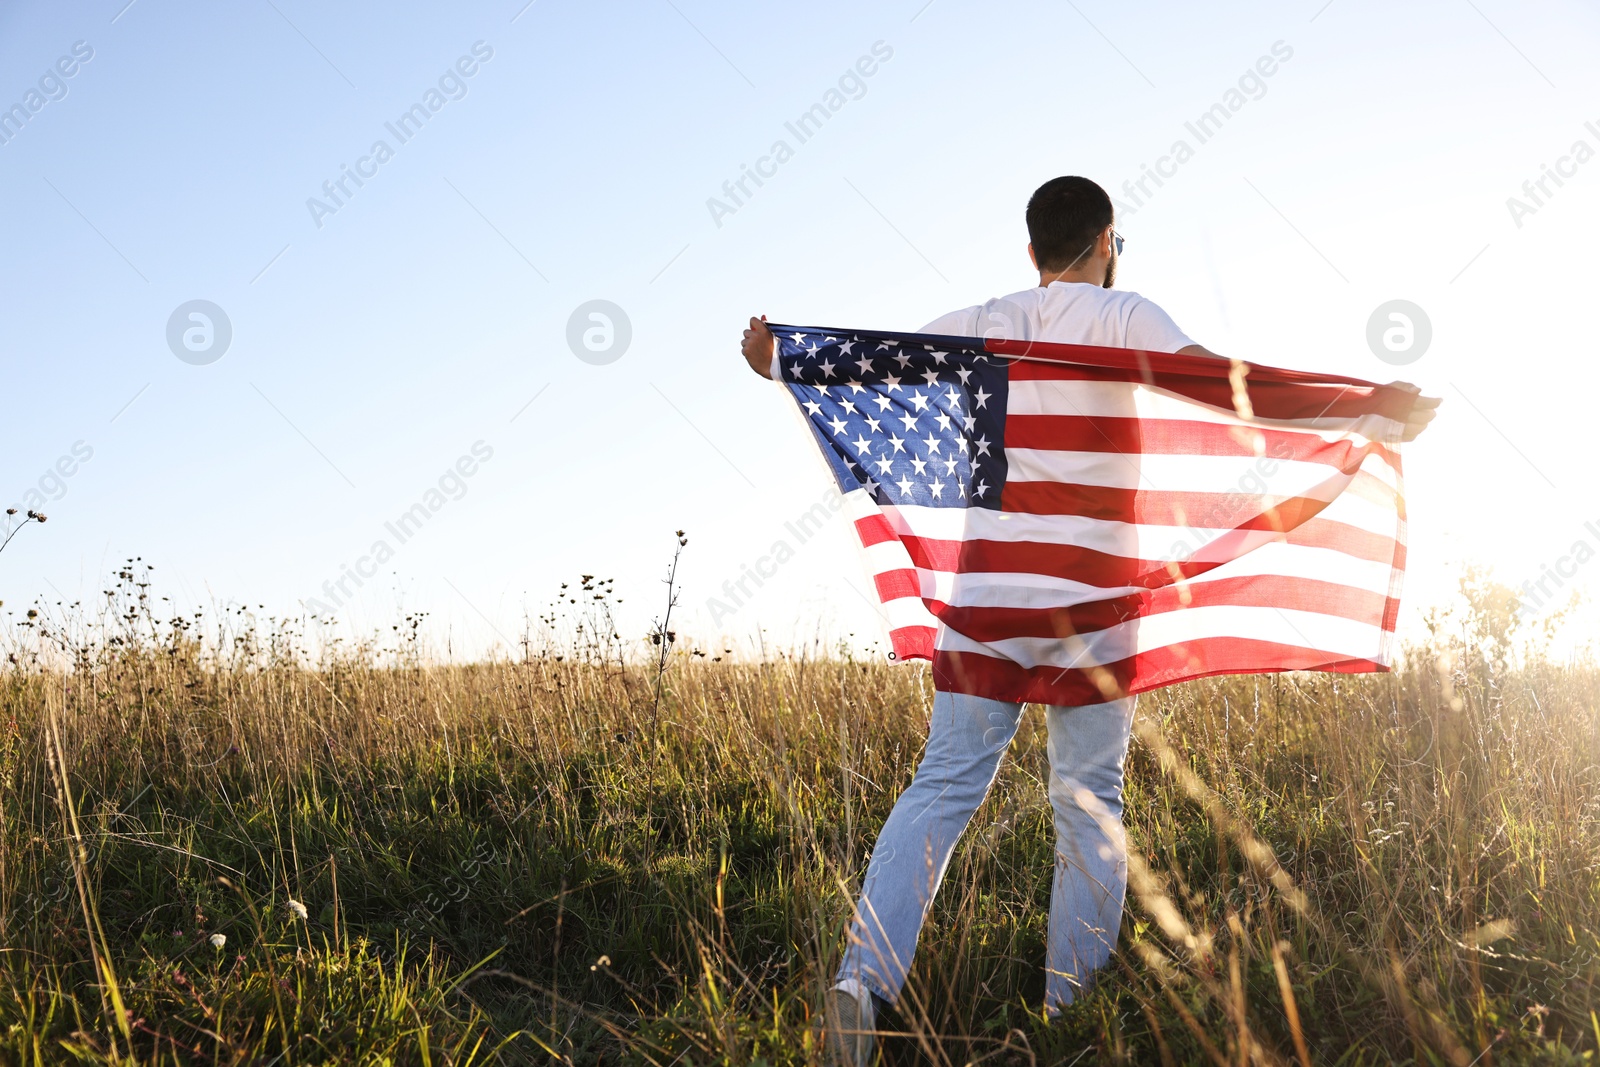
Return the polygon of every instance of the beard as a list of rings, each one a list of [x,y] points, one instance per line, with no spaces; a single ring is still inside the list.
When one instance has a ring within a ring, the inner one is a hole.
[[[1102,287],[1108,289],[1112,288],[1116,277],[1118,261],[1118,256],[1114,250],[1107,265]]]

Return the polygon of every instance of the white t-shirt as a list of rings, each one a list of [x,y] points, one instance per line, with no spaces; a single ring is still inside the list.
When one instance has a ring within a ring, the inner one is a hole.
[[[1036,287],[945,315],[922,327],[921,333],[999,338],[1134,349],[1172,354],[1195,342],[1185,335],[1166,312],[1155,303],[1134,292],[1105,288],[1089,283],[1055,281],[1044,287]]]
[[[922,328],[919,333],[1041,341],[1048,343],[1077,344],[1173,353],[1194,343],[1157,304],[1132,291],[1109,289],[1089,283],[1053,282],[1045,287],[1036,287],[939,317]],[[776,345],[769,377],[782,383]]]

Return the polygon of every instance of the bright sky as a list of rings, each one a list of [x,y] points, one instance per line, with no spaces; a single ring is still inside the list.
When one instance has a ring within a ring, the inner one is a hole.
[[[1030,190],[1058,173],[1093,176],[1121,201],[1122,285],[1156,300],[1202,345],[1255,361],[1420,385],[1446,399],[1438,425],[1406,453],[1411,546],[1404,628],[1451,589],[1459,560],[1486,560],[1516,585],[1600,539],[1589,427],[1598,381],[1592,316],[1600,151],[1599,14],[1579,2],[1309,0],[1290,4],[825,2],[773,9],[700,0],[319,5],[300,0],[28,2],[0,6],[0,108],[0,191],[8,208],[0,263],[5,495],[51,516],[0,555],[0,600],[17,613],[34,597],[93,600],[124,556],[156,563],[160,593],[185,604],[246,603],[294,614],[384,541],[394,550],[339,610],[358,633],[422,609],[458,656],[514,641],[561,583],[583,572],[616,579],[632,634],[658,610],[675,528],[687,530],[680,630],[770,642],[878,633],[848,529],[837,520],[801,544],[786,526],[823,496],[828,481],[781,391],[746,371],[736,351],[743,318],[908,331],[944,312],[1030,286],[1022,211]],[[1433,340],[1410,366],[1389,366],[1367,346],[1368,317],[1395,298],[1424,309]],[[623,309],[632,338],[611,363],[584,362],[568,344],[569,319],[594,299]],[[706,600],[781,539],[795,554],[734,616],[712,628]],[[1185,127],[1242,84],[1243,105],[1203,144]],[[1181,139],[1194,151],[1160,185],[1125,191]],[[803,143],[785,126],[842,87],[828,122]],[[199,300],[221,309],[232,336],[219,358],[216,314],[209,334],[179,306]],[[430,501],[441,506],[402,543],[384,524]],[[733,203],[722,188],[758,163],[771,175]],[[1567,562],[1568,588],[1600,586],[1600,562]],[[416,103],[422,127],[389,130]],[[793,157],[761,163],[781,139]]]

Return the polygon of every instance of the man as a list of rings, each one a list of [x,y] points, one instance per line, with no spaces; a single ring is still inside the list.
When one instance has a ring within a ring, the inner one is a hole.
[[[838,1063],[864,1064],[871,1055],[871,1035],[880,1006],[898,999],[923,923],[958,839],[996,777],[1002,755],[1017,730],[1021,704],[937,691],[930,719],[928,743],[911,784],[898,800],[875,845],[827,1012],[830,1053]],[[1054,1013],[1072,1002],[1093,972],[1107,962],[1118,935],[1126,885],[1126,844],[1121,822],[1123,773],[1135,701],[1126,697],[1090,706],[1046,708],[1051,801],[1057,838],[1055,878],[1049,920],[1046,1010]],[[1041,185],[1026,207],[1030,259],[1040,275],[1038,287],[935,319],[919,332],[963,336],[1001,335],[1012,339],[1133,349],[1220,358],[1188,338],[1159,306],[1135,293],[1112,289],[1124,239],[1115,231],[1112,201],[1097,184],[1083,177],[1060,177]],[[777,379],[773,337],[764,320],[751,318],[741,351],[756,374]],[[1431,420],[1439,400],[1419,397],[1405,428],[1409,441]]]

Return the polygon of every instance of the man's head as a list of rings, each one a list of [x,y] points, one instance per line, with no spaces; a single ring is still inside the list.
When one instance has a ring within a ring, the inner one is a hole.
[[[1111,199],[1099,185],[1084,177],[1064,176],[1050,180],[1036,190],[1027,205],[1026,220],[1030,238],[1030,254],[1042,275],[1068,276],[1068,280],[1092,280],[1110,289],[1115,279],[1117,259],[1111,236],[1114,214]]]

